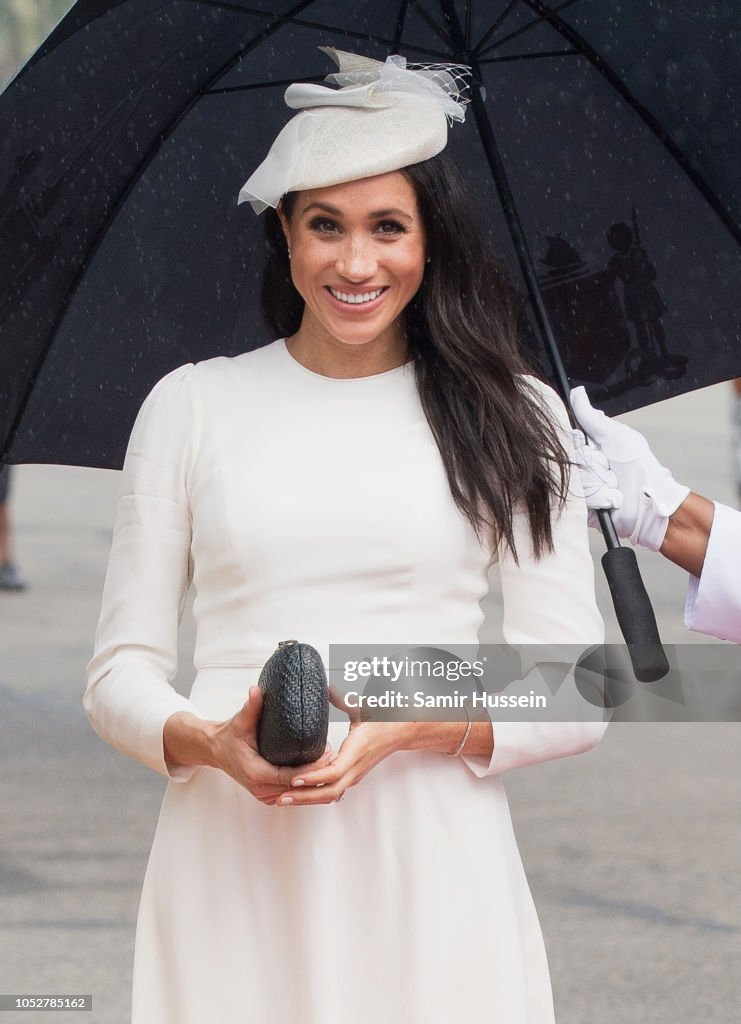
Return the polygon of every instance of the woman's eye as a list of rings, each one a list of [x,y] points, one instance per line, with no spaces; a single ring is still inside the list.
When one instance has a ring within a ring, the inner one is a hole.
[[[341,230],[338,224],[334,221],[330,219],[322,217],[316,217],[310,220],[309,225],[310,230],[322,235],[335,234]],[[398,222],[391,220],[378,222],[375,229],[380,235],[395,236],[405,232],[406,229]]]
[[[396,221],[382,221],[378,226],[382,234],[399,234],[405,231],[404,227]]]
[[[334,222],[326,218],[315,218],[310,221],[309,228],[320,233],[331,233],[336,227]]]

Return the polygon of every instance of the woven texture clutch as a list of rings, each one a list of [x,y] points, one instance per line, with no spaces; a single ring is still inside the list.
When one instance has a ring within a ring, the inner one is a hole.
[[[263,706],[257,733],[258,751],[263,758],[278,766],[292,766],[312,762],[321,756],[327,744],[329,715],[329,699],[326,673],[320,654],[311,645],[291,640],[280,642],[276,651],[265,664],[257,682],[263,693]]]

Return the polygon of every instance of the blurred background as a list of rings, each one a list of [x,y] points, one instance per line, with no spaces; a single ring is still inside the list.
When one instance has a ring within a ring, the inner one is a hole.
[[[72,5],[68,0],[0,0],[0,82],[5,83],[41,42]]]
[[[128,1020],[134,930],[139,895],[165,780],[107,747],[91,730],[81,706],[85,666],[91,654],[120,478],[115,471],[24,464],[13,468],[8,504],[13,558],[27,588],[0,592],[0,795],[4,820],[0,845],[0,993],[93,993],[93,1011],[85,1020],[121,1024]],[[741,725],[733,723],[611,725],[604,742],[590,754],[511,773],[506,781],[521,851],[547,941],[559,1024],[737,1023],[740,1003],[741,908],[738,893],[738,851],[741,847]],[[727,382],[622,417],[647,435],[657,455],[682,483],[731,506],[739,501],[732,449],[733,387]],[[0,80],[4,84],[69,8],[66,0],[0,0]],[[687,576],[657,555],[637,552],[666,644],[721,643],[685,631],[682,619]],[[191,594],[182,623],[178,689],[188,694],[193,677]],[[599,562],[602,538],[592,535],[599,600],[612,642],[620,638]],[[482,640],[497,641],[501,607],[495,571]]]

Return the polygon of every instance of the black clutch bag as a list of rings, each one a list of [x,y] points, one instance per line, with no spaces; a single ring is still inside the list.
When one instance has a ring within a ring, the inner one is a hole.
[[[278,766],[293,766],[314,761],[322,755],[327,743],[329,717],[329,699],[326,673],[320,654],[311,645],[291,640],[280,642],[276,651],[265,664],[257,682],[263,694],[263,706],[257,732],[258,751],[263,758]]]

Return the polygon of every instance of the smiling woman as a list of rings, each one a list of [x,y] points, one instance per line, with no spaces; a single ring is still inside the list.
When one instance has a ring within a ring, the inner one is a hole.
[[[265,218],[269,254],[263,288],[263,309],[274,334],[286,337],[288,349],[303,365],[332,377],[354,377],[380,372],[409,360],[413,364],[422,407],[441,454],[455,502],[477,532],[494,525],[517,558],[512,514],[519,501],[528,507],[533,548],[537,555],[551,544],[551,503],[564,501],[568,462],[564,448],[519,342],[516,326],[519,304],[508,283],[503,265],[486,244],[470,196],[455,166],[444,153],[392,172],[321,188],[287,192]],[[553,391],[546,389],[549,399],[559,404]]]
[[[277,209],[291,258],[292,280],[305,305],[300,333],[287,344],[295,357],[319,372],[347,369],[348,377],[385,370],[390,363],[402,363],[408,356],[403,312],[420,287],[425,267],[425,234],[413,186],[402,173],[394,172],[325,188],[289,193]]]
[[[486,708],[450,707],[450,721],[362,721],[335,690],[329,736],[338,753],[295,768],[277,767],[262,759],[255,743],[262,705],[258,673],[278,640],[295,635],[313,644],[327,661],[331,644],[410,646],[422,640],[442,649],[477,644],[489,569],[498,560],[505,606],[504,637],[511,644],[592,646],[602,641],[582,493],[568,481],[569,421],[555,394],[531,374],[516,339],[516,303],[455,169],[443,155],[449,115],[462,119],[463,106],[452,74],[440,67],[411,70],[399,56],[384,63],[338,53],[340,88],[290,87],[285,98],[303,109],[285,128],[241,192],[265,218],[269,255],[262,300],[275,340],[251,351],[178,367],[157,383],[141,408],[130,441],[84,707],[103,738],[169,778],[140,901],[134,961],[133,1024],[201,1024],[209,1020],[250,1024],[448,1024],[449,1020],[552,1024],[554,1015],[544,943],[516,844],[501,775],[508,770],[587,751],[604,735],[601,711],[587,703],[580,722],[502,721]],[[179,619],[190,581],[196,586],[196,677],[188,699],[172,691]]]

